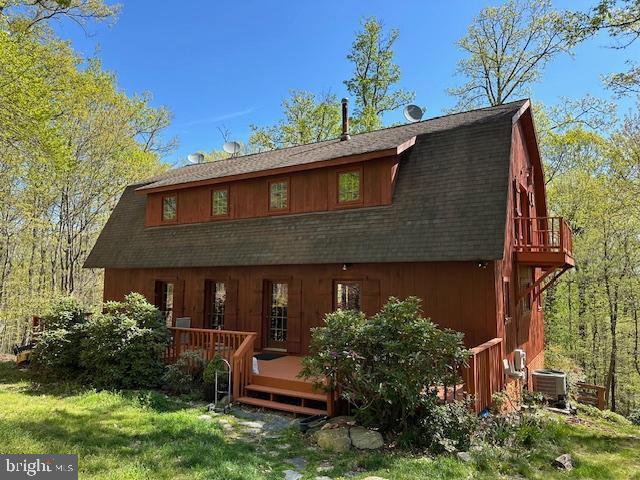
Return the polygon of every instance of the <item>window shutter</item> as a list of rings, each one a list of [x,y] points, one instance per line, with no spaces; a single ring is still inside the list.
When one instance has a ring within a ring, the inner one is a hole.
[[[300,334],[303,317],[302,308],[302,283],[300,279],[292,279],[289,283],[288,291],[289,301],[287,322],[288,326],[287,337],[287,349],[289,353],[300,353]]]
[[[362,287],[361,300],[362,310],[367,316],[371,316],[379,312],[381,307],[380,290],[380,282],[376,279],[365,279],[362,283]]]
[[[263,326],[263,279],[259,278],[252,278],[250,281],[250,288],[248,324],[246,322],[238,321],[238,327],[247,331],[255,331],[257,335],[255,346],[256,350],[262,348],[262,340],[264,331]]]

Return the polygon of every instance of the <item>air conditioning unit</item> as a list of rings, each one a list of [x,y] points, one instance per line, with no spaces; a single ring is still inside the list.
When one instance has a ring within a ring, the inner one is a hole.
[[[526,368],[526,353],[524,350],[520,349],[516,349],[514,352],[514,369],[517,371],[524,371]]]
[[[554,402],[563,402],[566,400],[568,393],[567,376],[565,372],[547,369],[542,369],[540,370],[535,370],[532,375],[534,392],[542,393],[547,400]]]

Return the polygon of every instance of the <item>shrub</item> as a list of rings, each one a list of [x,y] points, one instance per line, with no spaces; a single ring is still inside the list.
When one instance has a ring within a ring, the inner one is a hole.
[[[411,444],[418,444],[428,446],[432,452],[436,453],[460,451],[465,451],[469,449],[473,435],[478,427],[479,419],[466,402],[455,401],[451,403],[438,405],[423,418],[419,429],[410,430],[401,441]],[[418,431],[422,438],[412,438]]]
[[[207,363],[203,371],[202,375],[203,383],[211,385],[215,384],[216,372],[218,373],[218,382],[226,385],[228,381],[228,368],[225,364],[222,357],[217,353],[212,360]]]
[[[90,311],[74,298],[64,297],[55,302],[50,312],[41,319],[45,329],[34,349],[32,357],[32,364],[35,370],[61,378],[76,377],[81,371],[79,363],[82,339],[85,334],[84,328],[86,319]]]
[[[168,332],[156,308],[147,302],[142,295],[134,293],[127,296],[123,302],[109,302],[105,304],[104,312],[94,315],[86,324],[84,330],[85,334],[81,343],[80,363],[83,369],[84,377],[92,384],[101,388],[126,388],[153,387],[159,384],[164,368],[162,358],[168,337]]]
[[[329,383],[325,388],[340,390],[343,398],[355,406],[357,419],[365,425],[375,425],[386,431],[394,431],[404,434],[415,428],[425,428],[424,419],[431,419],[438,402],[438,385],[452,385],[459,380],[456,366],[465,363],[468,352],[462,345],[462,333],[440,329],[428,319],[423,318],[419,299],[411,297],[403,301],[391,297],[379,313],[367,320],[362,313],[351,311],[337,311],[326,316],[324,326],[313,329],[309,356],[303,360],[302,376],[316,379],[326,377]],[[410,435],[420,440],[425,437],[419,431]]]
[[[632,411],[631,411],[628,417],[628,420],[635,425],[640,425],[640,409],[636,409]]]
[[[182,353],[175,363],[166,367],[162,380],[163,385],[170,391],[174,393],[184,394],[193,392],[201,387],[204,368],[204,362],[199,352],[188,351]]]

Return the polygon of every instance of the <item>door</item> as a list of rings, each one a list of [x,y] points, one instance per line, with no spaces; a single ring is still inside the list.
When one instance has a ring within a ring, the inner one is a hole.
[[[266,348],[282,350],[287,351],[287,342],[289,335],[289,283],[280,281],[268,281],[264,290],[264,294],[266,334]]]

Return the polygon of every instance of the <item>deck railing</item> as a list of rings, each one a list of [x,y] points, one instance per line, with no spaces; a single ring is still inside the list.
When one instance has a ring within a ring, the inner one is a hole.
[[[249,332],[206,329],[169,327],[171,337],[165,352],[165,361],[170,363],[176,361],[183,352],[192,351],[200,353],[204,360],[209,361],[217,354],[221,356],[232,365],[234,355],[243,344],[246,339],[251,336],[255,337],[255,333]]]
[[[252,333],[245,337],[243,341],[233,355],[232,360],[232,380],[233,390],[232,395],[234,400],[245,395],[245,387],[250,384],[253,372],[253,357],[256,334]]]
[[[521,252],[540,252],[563,253],[572,256],[572,232],[570,227],[566,221],[561,217],[518,217],[513,221],[515,222],[514,239],[516,251]]]
[[[602,410],[606,408],[605,397],[605,388],[602,386],[592,384],[588,384],[580,381],[577,385],[577,390],[576,395],[578,402],[594,406]]]
[[[474,411],[479,412],[491,406],[493,394],[502,390],[504,386],[504,375],[502,369],[502,338],[495,338],[471,349],[471,355],[468,362],[468,366],[462,369],[462,374],[464,385],[464,391],[472,398]]]

